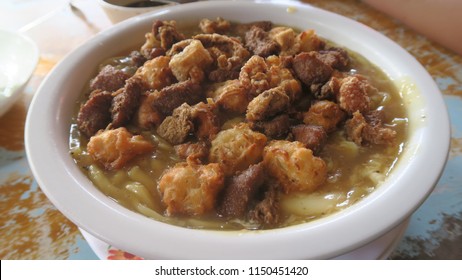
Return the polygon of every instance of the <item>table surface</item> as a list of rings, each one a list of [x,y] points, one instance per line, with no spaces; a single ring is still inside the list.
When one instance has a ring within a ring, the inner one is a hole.
[[[40,61],[24,90],[22,98],[0,120],[0,259],[98,259],[76,226],[62,215],[50,202],[36,183],[28,165],[24,145],[24,131],[26,114],[31,99],[41,82],[55,65],[70,51],[100,31],[112,25],[95,0],[73,0],[73,4],[83,13],[76,13],[71,10],[68,0],[30,0],[26,1],[2,0],[0,4],[0,29],[20,30],[37,43],[40,50]],[[392,259],[462,259],[462,165],[462,57],[446,49],[409,29],[396,20],[369,7],[360,1],[320,0],[307,0],[310,4],[345,16],[365,24],[394,40],[416,58],[432,76],[442,93],[450,114],[452,133],[450,153],[447,165],[437,185],[431,195],[413,215],[404,236],[390,257]]]

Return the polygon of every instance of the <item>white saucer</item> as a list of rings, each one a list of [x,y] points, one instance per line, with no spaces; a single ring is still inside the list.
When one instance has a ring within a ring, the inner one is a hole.
[[[373,241],[355,250],[335,258],[335,260],[361,260],[386,259],[391,254],[402,238],[409,224],[409,220],[408,219],[384,235]],[[84,230],[80,228],[79,229],[91,248],[99,258],[103,260],[114,259],[141,259],[141,258],[130,253],[125,252],[114,247],[96,238]]]
[[[39,52],[35,43],[30,39],[19,33],[4,30],[0,30],[0,98],[0,116],[7,112],[18,99],[23,88],[31,76],[38,62],[39,56]]]

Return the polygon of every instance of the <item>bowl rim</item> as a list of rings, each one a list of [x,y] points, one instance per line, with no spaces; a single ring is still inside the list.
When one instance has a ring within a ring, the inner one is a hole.
[[[405,220],[429,195],[439,178],[447,160],[450,138],[449,117],[441,94],[432,78],[412,56],[394,42],[378,32],[351,19],[303,3],[283,1],[214,1],[210,2],[198,2],[167,7],[129,19],[103,31],[67,55],[45,79],[32,100],[26,121],[25,136],[26,152],[32,172],[42,190],[56,207],[75,224],[99,239],[128,252],[147,258],[190,259],[240,259],[321,259],[335,257],[370,242]],[[410,78],[419,93],[416,104],[416,111],[411,112],[411,121],[417,125],[410,140],[410,145],[403,153],[412,164],[404,164],[401,159],[390,175],[390,179],[367,197],[344,210],[313,222],[279,229],[259,231],[239,231],[225,232],[182,228],[153,220],[124,208],[98,191],[80,171],[70,158],[68,144],[69,130],[59,132],[59,128],[69,128],[70,120],[63,104],[70,103],[57,92],[63,87],[63,74],[72,70],[73,65],[78,64],[96,48],[104,46],[107,40],[134,30],[138,26],[147,24],[155,18],[165,19],[190,14],[217,11],[244,11],[249,14],[257,8],[269,15],[283,14],[281,19],[293,21],[292,16],[305,24],[317,26],[329,30],[339,26],[354,28],[356,34],[352,39],[350,34],[333,33],[347,43],[346,47],[355,50],[348,45],[354,43],[357,38],[374,38],[362,46],[374,57],[373,62],[387,69],[390,76]],[[102,219],[108,216],[112,218],[102,223]],[[396,57],[397,61],[389,59],[389,55]],[[44,164],[43,158],[51,159]],[[343,238],[338,237],[340,231]]]

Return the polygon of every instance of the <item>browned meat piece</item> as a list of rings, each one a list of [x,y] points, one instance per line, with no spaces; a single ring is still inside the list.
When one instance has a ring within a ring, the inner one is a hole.
[[[316,53],[316,57],[324,63],[333,68],[338,70],[342,70],[346,68],[347,67],[349,62],[349,58],[348,54],[345,49],[339,48],[330,48],[326,50],[321,50],[318,52],[314,52]]]
[[[183,159],[190,158],[188,159],[194,160],[205,161],[208,157],[209,151],[209,147],[206,142],[200,141],[198,142],[189,142],[177,145],[174,146],[175,151],[178,156]]]
[[[258,203],[252,211],[250,211],[250,219],[256,221],[262,225],[274,225],[278,223],[280,218],[278,190],[278,186],[272,182],[268,189],[264,195],[264,199]]]
[[[294,140],[298,141],[304,144],[306,148],[311,149],[314,154],[318,154],[321,150],[327,140],[327,134],[323,127],[314,125],[309,125],[302,124],[292,127],[291,131],[293,136],[294,136]]]
[[[320,100],[331,99],[332,99],[338,94],[340,86],[340,80],[336,77],[332,76],[329,80],[329,81],[322,85],[317,83],[316,88],[311,87],[311,91],[316,99]]]
[[[217,17],[214,21],[207,19],[202,19],[199,24],[199,27],[203,33],[210,34],[216,33],[221,34],[222,34],[230,30],[231,26],[230,22],[219,17]]]
[[[392,144],[396,136],[396,132],[393,130],[384,126],[382,122],[381,111],[374,111],[369,113],[365,116],[358,111],[356,111],[353,115],[351,119],[346,122],[345,126],[348,137],[352,140],[358,145],[367,143],[378,144]]]
[[[113,92],[123,87],[127,79],[130,78],[130,75],[110,65],[107,65],[103,67],[95,78],[91,80],[90,85],[90,89],[93,90],[99,89],[105,91]]]
[[[250,56],[249,51],[243,47],[241,43],[227,36],[216,34],[200,34],[193,37],[193,39],[199,40],[208,51],[213,59],[213,66],[208,75],[208,79],[213,82],[222,82],[231,79],[238,78],[240,69]]]
[[[201,102],[193,106],[192,111],[192,116],[195,129],[194,133],[199,140],[211,141],[217,134],[220,130],[220,124],[219,119],[217,115],[217,106],[214,104],[206,104]]]
[[[265,91],[253,99],[249,104],[247,108],[246,117],[247,121],[261,121],[274,116],[284,111],[289,107],[290,103],[290,99],[287,95],[282,87],[276,87]]]
[[[293,60],[292,65],[294,71],[296,75],[305,85],[310,86],[314,84],[324,83],[328,81],[332,74],[333,70],[329,65],[327,65],[319,59],[316,56],[315,52],[302,52],[295,56]]]
[[[270,21],[255,21],[257,22],[252,22],[244,24],[239,24],[232,26],[233,28],[232,33],[234,33],[241,37],[244,37],[246,32],[247,32],[254,26],[258,27],[262,29],[267,32],[270,31],[274,24]]]
[[[176,23],[173,21],[162,21],[158,20],[153,23],[152,32],[154,36],[157,40],[161,42],[160,44],[163,49],[167,50],[175,43],[185,39],[185,36],[177,31],[176,27]]]
[[[382,120],[383,119],[381,115],[382,111],[372,111],[365,115],[366,120],[368,124],[364,129],[362,133],[364,140],[370,143],[377,144],[393,144],[396,137],[396,131],[393,130],[384,126]]]
[[[250,30],[245,34],[245,46],[256,55],[263,56],[261,57],[266,57],[274,54],[278,54],[280,50],[280,46],[277,42],[270,38],[269,34],[261,28],[256,26],[252,26]]]
[[[126,84],[123,89],[122,88],[113,99],[111,105],[112,127],[115,128],[123,126],[127,124],[131,119],[140,104],[140,100],[143,89],[143,84],[141,80],[137,78],[132,78],[127,80]]]
[[[153,59],[161,56],[165,56],[166,54],[166,53],[165,49],[161,48],[151,48],[149,52],[147,58],[148,60],[152,60]]]
[[[192,121],[192,108],[188,104],[184,103],[173,111],[173,115],[166,118],[164,120],[157,129],[157,133],[163,138],[169,142],[174,145],[183,143],[194,129],[194,125]]]
[[[142,55],[139,51],[132,51],[129,56],[131,61],[131,64],[137,67],[141,67],[147,60],[147,58]]]
[[[337,104],[331,101],[324,100],[315,102],[303,116],[304,117],[303,121],[305,124],[321,126],[324,128],[327,133],[333,132],[337,127],[339,123],[343,121],[346,115],[340,108]]]
[[[243,217],[247,209],[249,204],[253,199],[265,181],[265,177],[264,168],[262,163],[257,163],[259,164],[252,165],[247,169],[238,174],[233,176],[226,185],[224,190],[223,199],[218,209],[218,213],[226,217],[232,218]]]
[[[166,87],[161,90],[153,105],[155,110],[166,116],[171,115],[174,109],[184,103],[191,105],[195,104],[199,102],[203,99],[203,94],[202,89],[200,85],[189,80],[177,83]]]
[[[93,136],[98,130],[103,129],[111,122],[111,115],[110,110],[112,98],[113,98],[111,93],[106,91],[98,90],[94,90],[91,94],[90,98],[86,102],[80,109],[77,118],[77,124],[80,131],[82,133],[87,137]]]
[[[290,120],[288,114],[283,114],[277,116],[270,120],[266,121],[260,121],[251,123],[251,128],[264,134],[271,139],[284,139],[289,132],[290,126]]]
[[[341,85],[337,97],[337,101],[341,108],[351,115],[352,114],[357,111],[364,113],[368,112],[370,109],[370,104],[369,91],[377,91],[366,79],[359,76],[348,76],[341,81]]]
[[[140,134],[135,136],[129,132],[123,127],[116,129],[103,131],[90,138],[87,147],[88,152],[93,159],[101,164],[108,170],[119,169],[125,166],[127,162],[128,162],[137,156],[151,152],[154,148],[153,144],[144,139]]]

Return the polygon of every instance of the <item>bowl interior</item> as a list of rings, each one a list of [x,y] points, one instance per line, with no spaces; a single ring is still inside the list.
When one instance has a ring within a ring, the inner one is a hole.
[[[410,215],[428,195],[437,181],[444,166],[449,146],[449,122],[442,97],[431,77],[416,60],[400,47],[379,33],[352,20],[306,5],[295,2],[242,2],[214,1],[173,6],[151,13],[132,18],[104,31],[77,49],[63,60],[46,79],[35,96],[29,111],[26,126],[26,148],[32,170],[41,188],[60,211],[80,227],[100,239],[119,248],[146,258],[330,258],[358,247],[387,232]],[[325,218],[307,224],[272,230],[248,232],[224,232],[186,229],[161,223],[127,210],[99,192],[80,171],[69,154],[69,129],[77,98],[101,61],[139,44],[155,19],[188,22],[205,18],[215,18],[219,16],[233,21],[244,22],[267,20],[304,30],[313,28],[320,36],[359,53],[380,67],[400,88],[409,113],[410,132],[408,143],[392,173],[384,184],[369,196],[347,209]]]

